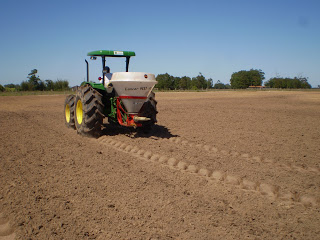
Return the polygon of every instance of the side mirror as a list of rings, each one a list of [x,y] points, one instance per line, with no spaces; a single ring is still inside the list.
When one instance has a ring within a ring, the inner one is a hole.
[[[98,58],[95,56],[91,56],[90,59],[92,60],[96,60]]]

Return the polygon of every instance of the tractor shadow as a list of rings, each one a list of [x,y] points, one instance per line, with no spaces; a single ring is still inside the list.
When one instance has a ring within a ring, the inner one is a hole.
[[[174,137],[180,137],[177,135],[175,135],[170,132],[169,129],[164,126],[160,125],[154,125],[151,131],[147,133],[144,132],[138,129],[131,128],[127,127],[123,127],[118,125],[111,124],[105,123],[107,124],[103,124],[102,132],[102,136],[106,135],[107,136],[125,135],[130,137],[133,138],[164,138],[168,139]]]

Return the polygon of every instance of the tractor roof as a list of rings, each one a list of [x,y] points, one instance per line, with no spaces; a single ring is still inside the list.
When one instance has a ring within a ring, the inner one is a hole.
[[[98,50],[90,52],[86,55],[91,56],[99,56],[116,57],[128,57],[135,56],[135,52],[131,51],[122,51],[106,50]]]

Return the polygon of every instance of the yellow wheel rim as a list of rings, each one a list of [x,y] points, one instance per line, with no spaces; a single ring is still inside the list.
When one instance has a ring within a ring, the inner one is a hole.
[[[76,116],[78,124],[81,124],[82,123],[83,115],[83,108],[81,100],[79,100],[77,101],[76,110]]]
[[[66,120],[69,124],[70,121],[70,108],[69,104],[66,104],[65,110],[65,114]]]

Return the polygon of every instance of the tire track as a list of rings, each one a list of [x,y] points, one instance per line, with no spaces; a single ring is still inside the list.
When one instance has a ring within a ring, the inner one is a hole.
[[[11,227],[8,219],[4,217],[3,213],[0,213],[0,240],[14,240],[16,235],[13,228]]]
[[[227,174],[218,169],[212,170],[213,169],[202,168],[198,166],[184,161],[180,161],[173,157],[168,157],[164,155],[155,154],[148,150],[145,150],[129,144],[118,141],[106,136],[102,136],[97,140],[101,143],[122,152],[128,153],[134,157],[148,161],[158,163],[166,166],[172,169],[181,171],[186,173],[193,174],[203,177],[210,181],[213,181],[217,183],[225,183],[231,185],[236,186],[245,191],[257,192],[264,196],[268,197],[269,199],[289,203],[289,204],[296,203],[304,205],[306,207],[315,207],[319,205],[319,199],[317,199],[313,196],[293,191],[288,192],[282,190],[280,186],[273,185],[261,182],[254,182],[249,179]],[[187,141],[184,141],[173,139],[176,143],[187,144],[193,146],[195,145]],[[208,151],[215,151],[216,150],[206,145],[197,145],[197,147],[208,149]]]
[[[261,156],[251,156],[250,154],[246,153],[242,153],[242,154],[238,152],[225,150],[221,150],[215,147],[209,145],[199,144],[190,141],[184,140],[178,137],[179,138],[171,138],[167,139],[168,141],[179,144],[186,145],[187,145],[193,148],[197,148],[200,149],[217,154],[221,156],[224,156],[239,157],[246,160],[253,162],[266,164],[271,165],[274,167],[283,168],[283,169],[296,171],[304,173],[320,173],[320,168],[315,167],[311,167],[304,165],[300,165],[281,163],[276,162],[274,159],[266,158],[265,158]]]

